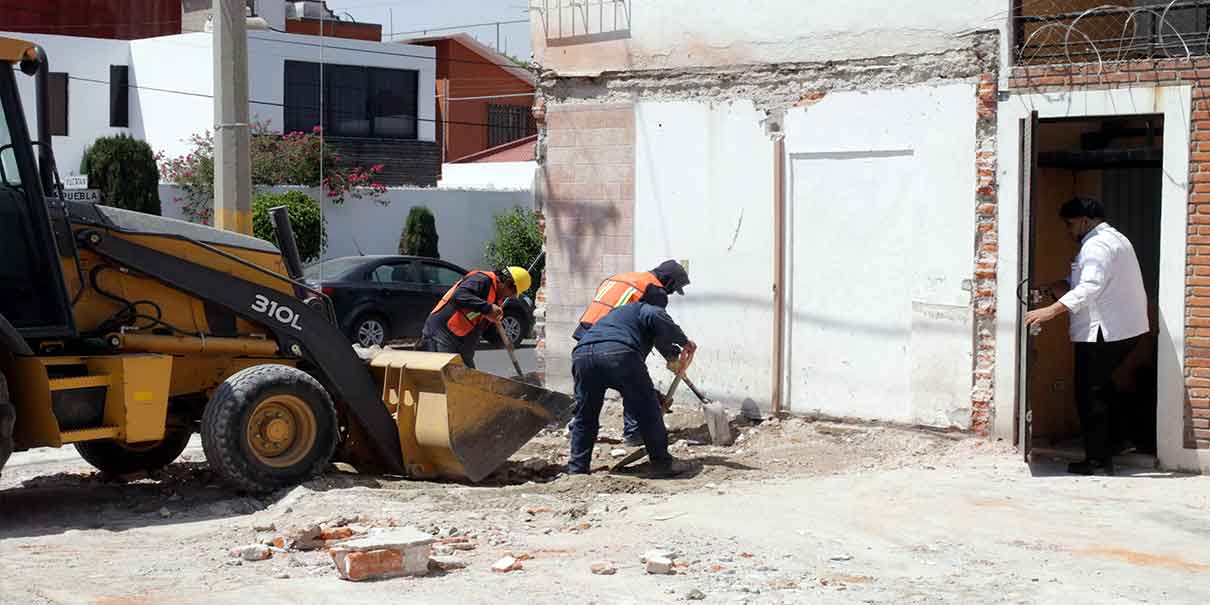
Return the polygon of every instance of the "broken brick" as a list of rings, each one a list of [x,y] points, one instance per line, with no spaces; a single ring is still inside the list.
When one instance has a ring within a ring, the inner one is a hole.
[[[645,569],[647,574],[673,574],[673,563],[671,559],[659,556],[653,556],[646,559],[646,565]]]
[[[493,564],[491,568],[493,572],[502,573],[506,573],[523,569],[523,564],[513,557],[507,557],[507,556],[500,559]]]
[[[596,562],[591,565],[591,573],[595,575],[612,575],[616,574],[616,568],[609,562],[602,561],[600,562]]]
[[[450,571],[465,568],[467,563],[452,556],[432,556],[429,563],[431,569],[442,571]]]
[[[233,557],[242,559],[248,561],[261,561],[271,558],[273,553],[269,546],[261,544],[252,544],[231,549],[230,554]]]
[[[435,539],[428,534],[411,528],[389,530],[345,541],[329,552],[341,578],[353,581],[404,576],[417,576],[428,574],[432,545]]]
[[[332,549],[331,554],[341,578],[352,581],[396,577],[407,575],[404,553],[398,550],[385,549],[366,551],[349,551],[342,549]],[[428,563],[426,560],[426,571]]]
[[[344,540],[353,537],[355,534],[351,528],[347,527],[337,527],[333,528],[326,528],[321,531],[320,538],[326,542]]]

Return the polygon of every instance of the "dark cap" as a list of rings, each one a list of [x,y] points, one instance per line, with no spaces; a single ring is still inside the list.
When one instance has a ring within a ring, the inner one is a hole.
[[[655,268],[651,272],[661,283],[667,292],[684,295],[683,288],[691,283],[686,269],[679,263],[673,260],[667,260]]]

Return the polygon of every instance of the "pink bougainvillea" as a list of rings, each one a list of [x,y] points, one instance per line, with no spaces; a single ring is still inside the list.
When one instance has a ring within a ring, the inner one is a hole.
[[[376,181],[385,167],[380,163],[367,167],[347,165],[322,142],[322,129],[317,125],[310,133],[298,132],[279,134],[270,131],[267,123],[253,123],[250,150],[252,184],[254,188],[266,188],[281,185],[322,187],[324,196],[334,203],[343,203],[347,197],[379,199],[386,193],[386,187]],[[214,147],[213,134],[208,130],[187,139],[192,149],[185,155],[169,158],[162,151],[155,154],[162,180],[174,184],[182,190],[183,196],[173,199],[182,206],[182,213],[191,221],[209,224],[213,217]]]

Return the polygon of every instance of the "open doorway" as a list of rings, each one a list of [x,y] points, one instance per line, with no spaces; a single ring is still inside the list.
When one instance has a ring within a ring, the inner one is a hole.
[[[1136,115],[1091,118],[1039,120],[1032,143],[1035,157],[1028,214],[1028,279],[1031,288],[1067,277],[1079,246],[1068,237],[1058,216],[1059,206],[1074,196],[1094,197],[1104,204],[1108,221],[1133,243],[1140,265],[1147,294],[1152,333],[1143,338],[1131,362],[1114,377],[1121,391],[1120,438],[1142,456],[1156,455],[1157,362],[1156,347],[1160,249],[1163,115]],[[1084,458],[1074,387],[1074,352],[1067,333],[1068,319],[1066,315],[1046,325],[1041,333],[1028,337],[1023,392],[1030,419],[1027,435],[1033,453],[1077,460]],[[1021,295],[1029,291],[1022,285]]]

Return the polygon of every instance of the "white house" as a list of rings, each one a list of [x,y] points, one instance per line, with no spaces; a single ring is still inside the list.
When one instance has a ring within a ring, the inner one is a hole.
[[[345,156],[358,162],[387,164],[383,179],[387,184],[435,185],[439,162],[435,139],[435,49],[427,47],[280,33],[272,30],[249,30],[248,37],[250,114],[253,120],[267,122],[273,130],[310,130],[319,123],[322,110],[329,140]],[[61,173],[75,174],[85,149],[98,137],[122,133],[147,141],[153,149],[173,156],[188,153],[190,136],[213,129],[212,34],[194,33],[126,41],[37,34],[5,34],[37,42],[46,50],[50,62],[55,154]],[[36,118],[32,81],[23,81],[22,96],[31,125]],[[326,65],[322,79],[318,65]]]

